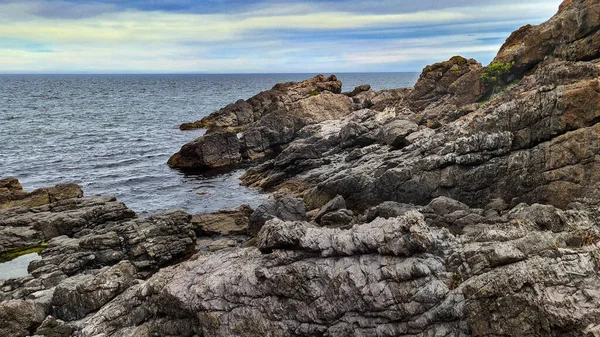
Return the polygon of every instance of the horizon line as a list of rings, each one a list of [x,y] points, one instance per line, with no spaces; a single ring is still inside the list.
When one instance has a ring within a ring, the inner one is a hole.
[[[323,75],[330,74],[336,75],[337,74],[399,74],[404,73],[408,74],[419,73],[423,71],[356,71],[352,72],[236,72],[209,73],[201,72],[122,72],[77,72],[67,72],[63,73],[57,72],[38,72],[34,73],[16,72],[0,73],[0,76],[21,75],[284,75],[288,74],[291,75],[298,74],[300,75],[313,74],[313,76],[321,74]]]

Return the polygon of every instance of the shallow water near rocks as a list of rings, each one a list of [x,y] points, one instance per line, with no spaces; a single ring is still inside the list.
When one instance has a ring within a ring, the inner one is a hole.
[[[270,74],[262,75],[0,75],[0,177],[14,176],[18,178],[27,190],[63,183],[73,182],[81,185],[86,195],[102,194],[115,196],[135,211],[146,214],[173,208],[182,208],[193,213],[208,212],[235,207],[245,203],[255,207],[266,197],[255,191],[239,186],[239,178],[244,170],[237,170],[218,175],[190,175],[169,168],[166,163],[169,157],[187,142],[201,135],[203,130],[181,131],[177,128],[181,123],[195,121],[222,107],[239,99],[246,99],[280,82],[305,80],[315,74]],[[347,91],[362,83],[370,83],[375,90],[412,86],[418,77],[417,73],[368,73],[362,74],[339,74],[338,78],[344,83],[343,89]]]
[[[20,256],[8,262],[0,263],[0,280],[6,280],[11,278],[27,276],[29,274],[27,269],[30,262],[41,259],[41,256],[37,253],[32,253]]]

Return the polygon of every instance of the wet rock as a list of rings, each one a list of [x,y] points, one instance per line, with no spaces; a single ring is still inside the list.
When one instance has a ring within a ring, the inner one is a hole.
[[[228,132],[212,132],[206,134],[198,139],[183,146],[180,151],[172,156],[168,162],[169,166],[176,168],[187,169],[196,169],[217,168],[240,163],[242,159],[240,152],[240,143],[236,133]]]

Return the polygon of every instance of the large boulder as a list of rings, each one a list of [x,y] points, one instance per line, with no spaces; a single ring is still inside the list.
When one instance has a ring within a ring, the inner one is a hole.
[[[169,166],[183,169],[209,169],[222,167],[240,163],[242,159],[240,152],[240,143],[237,134],[232,132],[211,132],[191,142],[184,145],[181,150],[169,158],[168,163]]]

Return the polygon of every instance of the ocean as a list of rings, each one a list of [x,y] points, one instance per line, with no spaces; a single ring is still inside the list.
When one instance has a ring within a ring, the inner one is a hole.
[[[17,177],[27,190],[63,183],[78,183],[87,195],[113,195],[137,212],[147,215],[162,210],[181,208],[193,213],[209,212],[238,206],[245,203],[254,207],[261,203],[265,195],[239,185],[239,178],[244,170],[236,170],[223,174],[186,174],[168,167],[166,161],[185,143],[201,135],[203,130],[179,131],[180,123],[195,121],[239,99],[246,99],[281,82],[301,81],[315,74],[245,74],[241,75],[0,75],[0,177]],[[354,73],[350,74],[336,74],[343,83],[343,91],[349,91],[359,84],[368,83],[376,90],[413,86],[419,73]]]

